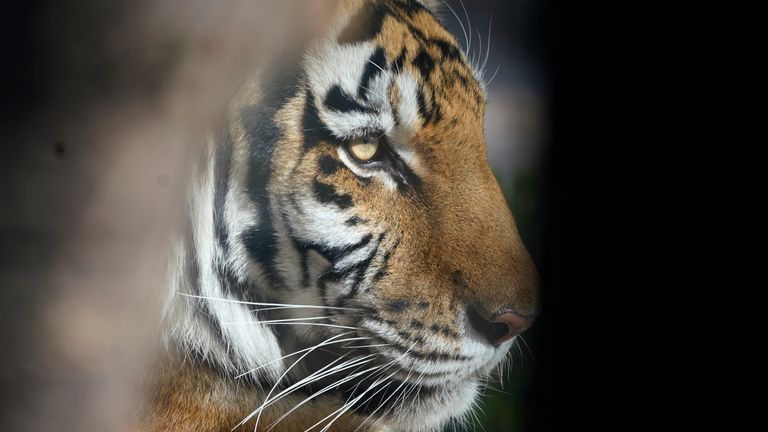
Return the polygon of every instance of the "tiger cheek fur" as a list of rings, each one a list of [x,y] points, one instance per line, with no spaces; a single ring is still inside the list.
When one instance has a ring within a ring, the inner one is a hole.
[[[209,409],[240,416],[251,429],[264,417],[285,422],[282,430],[304,430],[317,421],[335,421],[336,430],[363,424],[375,430],[431,431],[468,412],[476,399],[480,380],[501,362],[517,335],[528,327],[537,310],[537,272],[519,237],[512,216],[487,161],[483,133],[485,90],[456,41],[422,3],[409,0],[342,0],[332,35],[310,48],[293,83],[285,85],[283,97],[270,94],[267,82],[247,86],[233,105],[225,134],[212,142],[208,166],[201,168],[191,201],[189,231],[179,246],[169,303],[167,339],[174,350],[206,366],[204,383],[187,399],[195,401],[195,416],[216,389],[246,386],[251,411],[225,397],[229,412],[210,403]],[[349,149],[357,141],[376,148],[361,161]],[[169,363],[194,375],[201,371]]]

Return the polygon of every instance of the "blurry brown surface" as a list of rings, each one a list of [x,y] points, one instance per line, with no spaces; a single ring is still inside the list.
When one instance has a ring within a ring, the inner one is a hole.
[[[127,430],[135,405],[134,394],[148,353],[155,342],[161,302],[163,269],[172,223],[180,209],[185,174],[207,128],[219,121],[225,104],[248,72],[262,65],[269,55],[301,52],[303,44],[324,22],[323,16],[333,10],[333,1],[287,2],[278,0],[213,2],[176,0],[133,2],[82,0],[9,5],[2,23],[10,38],[2,43],[17,55],[18,62],[3,79],[2,158],[0,201],[0,339],[5,347],[0,364],[0,430],[17,431],[37,430],[82,431]]]

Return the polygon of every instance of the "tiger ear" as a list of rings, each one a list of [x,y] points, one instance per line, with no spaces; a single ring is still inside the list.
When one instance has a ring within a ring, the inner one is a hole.
[[[444,4],[442,0],[418,0],[418,1],[433,13],[436,14],[440,12],[440,10]]]

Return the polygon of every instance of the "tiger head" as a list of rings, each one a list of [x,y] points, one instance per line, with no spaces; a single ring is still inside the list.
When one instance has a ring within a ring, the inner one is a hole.
[[[516,230],[513,218],[487,160],[484,138],[485,89],[457,42],[424,3],[407,0],[345,0],[330,36],[314,44],[305,54],[300,72],[283,80],[263,79],[244,90],[224,132],[213,137],[210,168],[200,177],[191,214],[193,228],[184,245],[177,287],[197,300],[175,332],[188,347],[235,374],[248,373],[267,389],[305,382],[308,396],[325,387],[352,411],[398,430],[433,429],[468,411],[479,393],[479,381],[501,362],[515,338],[530,325],[537,311],[537,272]]]

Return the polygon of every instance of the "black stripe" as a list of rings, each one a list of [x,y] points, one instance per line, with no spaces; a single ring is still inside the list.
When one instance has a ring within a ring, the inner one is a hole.
[[[368,313],[365,318],[376,322],[386,324],[395,327],[398,325],[398,322],[394,320],[382,318],[378,311],[374,309],[370,308],[366,308],[357,306],[362,309]]]
[[[433,59],[423,48],[419,50],[416,56],[413,60],[412,63],[419,71],[424,79],[428,81],[436,65],[435,59]]]
[[[443,117],[442,110],[440,104],[435,101],[434,103],[433,101],[433,106],[432,117],[431,122],[435,124],[439,123],[442,119]]]
[[[291,236],[292,244],[299,254],[301,263],[302,271],[302,284],[303,288],[310,288],[309,279],[310,279],[308,261],[308,256],[309,248],[303,243],[297,240],[295,237]]]
[[[201,284],[199,264],[197,260],[196,246],[192,232],[193,225],[188,221],[186,228],[186,231],[184,241],[184,249],[186,253],[185,269],[186,285],[191,295],[201,295]],[[187,218],[190,218],[191,211],[188,207],[187,212]]]
[[[314,97],[311,91],[307,91],[302,120],[302,125],[304,137],[304,148],[305,152],[316,146],[321,141],[326,141],[333,142],[335,139],[326,126],[319,117]]]
[[[407,48],[403,48],[401,52],[398,57],[394,60],[390,66],[390,70],[397,72],[403,71],[402,70],[405,60],[407,53]]]
[[[366,63],[358,89],[357,97],[362,99],[367,100],[369,85],[370,87],[370,82],[378,76],[386,66],[386,60],[384,48],[378,47]]]
[[[386,306],[388,312],[400,313],[411,307],[410,306],[411,304],[409,300],[392,300],[387,303]]]
[[[396,0],[395,4],[390,5],[390,9],[397,8],[396,11],[404,13],[408,16],[411,17],[417,13],[422,12],[426,12],[432,15],[431,11],[418,1],[408,0]]]
[[[194,296],[202,296],[202,292],[199,260],[196,247],[191,232],[188,230],[185,240],[186,259],[185,266],[185,271],[188,293]],[[235,355],[219,322],[208,307],[208,300],[200,298],[191,298],[187,297],[179,301],[189,301],[195,310],[196,315],[202,319],[211,332],[216,338],[219,344],[224,347],[227,354],[230,358]]]
[[[289,68],[278,68],[268,72],[267,78],[263,80],[264,97],[256,104],[245,107],[240,112],[242,121],[246,128],[246,138],[249,144],[251,157],[246,188],[258,211],[258,225],[250,227],[242,233],[239,240],[243,242],[251,258],[263,264],[269,281],[274,285],[278,281],[273,262],[277,249],[271,211],[271,204],[267,190],[268,181],[271,176],[271,165],[274,148],[281,136],[281,132],[274,118],[276,113],[296,91],[302,75],[296,64]]]
[[[469,91],[469,80],[464,76],[457,70],[454,69],[452,73],[453,76],[459,81],[461,85],[465,90]]]
[[[434,334],[440,333],[449,338],[457,339],[460,338],[460,334],[456,332],[447,326],[443,326],[436,324],[431,324],[430,329]]]
[[[231,134],[225,129],[222,133],[220,138],[216,146],[214,157],[214,188],[213,221],[215,234],[219,245],[224,253],[228,253],[229,247],[228,238],[229,234],[224,219],[225,204],[227,192],[229,188],[230,174],[230,169],[232,161],[232,152],[233,144]]]
[[[368,234],[364,236],[358,241],[352,244],[341,247],[330,247],[326,245],[305,241],[299,238],[294,235],[294,229],[286,218],[284,218],[284,224],[289,236],[295,247],[302,255],[304,270],[308,274],[306,258],[307,259],[306,253],[310,250],[314,250],[331,263],[331,270],[336,263],[352,253],[367,246],[373,238],[373,234]],[[295,196],[291,196],[291,204],[297,212],[302,212],[301,208],[297,204]],[[339,278],[343,277],[344,271],[339,271]],[[334,278],[332,277],[325,279],[329,280]]]
[[[343,306],[347,300],[354,298],[357,294],[364,277],[373,259],[376,255],[382,239],[385,234],[381,233],[376,240],[376,245],[367,257],[363,260],[349,267],[342,269],[337,269],[332,266],[327,271],[320,279],[322,295],[325,300],[326,288],[325,284],[328,282],[340,282],[347,277],[352,276],[352,285],[348,294],[343,296],[338,297],[335,301],[336,306]],[[366,244],[371,240],[366,238]]]
[[[320,172],[326,175],[331,175],[344,167],[344,165],[337,159],[329,155],[325,154],[319,158],[318,164]]]
[[[275,235],[273,228],[271,215],[268,209],[265,211],[260,211],[260,224],[246,229],[240,236],[240,240],[246,248],[251,259],[264,265],[268,280],[273,284],[278,280],[275,275],[275,268],[273,260],[277,251]]]
[[[437,47],[440,51],[442,56],[442,60],[462,61],[461,50],[454,44],[446,40],[437,38],[431,38],[426,41],[431,45]]]
[[[368,336],[371,337],[372,343],[385,343],[390,345],[387,347],[395,350],[402,354],[408,353],[408,355],[421,360],[430,361],[469,361],[474,358],[462,355],[437,352],[423,352],[411,349],[409,350],[410,346],[404,346],[399,344],[398,341],[393,340],[380,335],[372,335]],[[405,338],[403,339],[411,340],[411,338]]]
[[[418,88],[416,93],[419,114],[425,119],[425,125],[429,121],[430,113],[426,105],[426,99],[422,89]]]
[[[358,263],[348,270],[349,273],[354,272],[353,284],[349,293],[345,297],[345,299],[350,299],[356,297],[359,291],[362,282],[375,256],[377,255],[381,242],[385,235],[385,233],[381,233],[376,240],[376,245],[366,259]]]
[[[300,239],[293,234],[294,230],[287,218],[284,218],[284,224],[292,240],[300,244],[302,248],[316,251],[333,265],[338,261],[344,258],[351,253],[365,247],[372,239],[372,234],[368,234],[362,237],[358,242],[342,247],[330,247],[326,245],[305,241]],[[304,214],[304,212],[298,204],[294,195],[292,195],[290,201],[291,205],[296,212]],[[353,219],[361,220],[355,216],[347,220],[347,222]]]
[[[313,193],[318,200],[322,203],[327,204],[333,203],[342,209],[346,209],[352,206],[353,202],[351,196],[347,194],[338,194],[334,186],[314,180],[313,185]]]
[[[433,96],[431,103],[432,106],[431,109],[427,107],[426,97],[424,93],[422,88],[417,88],[417,98],[418,108],[420,115],[425,119],[424,124],[427,125],[431,123],[438,123],[442,118],[442,114],[441,109],[434,96],[434,91]]]
[[[338,85],[334,85],[327,93],[323,104],[330,109],[339,112],[345,113],[352,112],[373,113],[376,111],[371,108],[362,105],[346,92]]]
[[[345,221],[345,225],[350,226],[355,226],[362,222],[363,220],[360,218],[356,216],[353,216]]]
[[[312,248],[317,250],[322,256],[334,264],[353,252],[358,250],[368,245],[373,237],[370,233],[362,238],[359,242],[342,248],[332,248],[321,245],[311,245]]]
[[[409,23],[407,23],[408,28],[412,35],[425,47],[432,47],[437,48],[440,52],[442,57],[441,60],[447,60],[458,61],[464,63],[462,58],[461,51],[454,43],[444,39],[428,37],[420,30]]]

